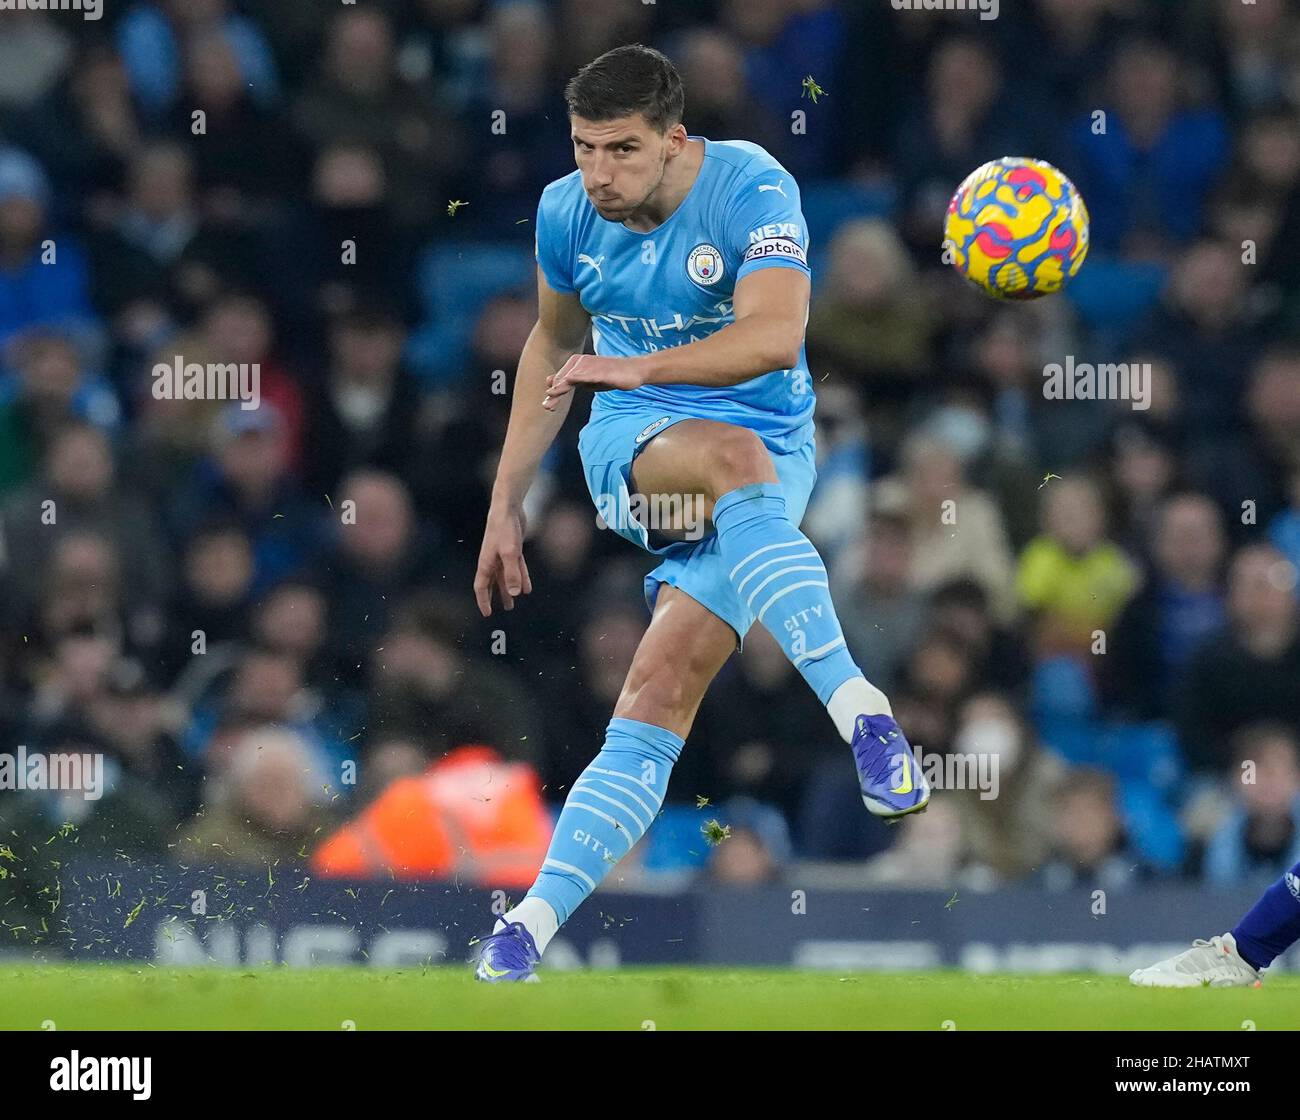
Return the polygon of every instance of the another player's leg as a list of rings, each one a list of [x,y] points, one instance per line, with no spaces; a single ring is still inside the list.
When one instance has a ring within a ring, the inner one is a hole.
[[[1230,933],[1194,942],[1191,949],[1148,968],[1135,970],[1129,978],[1135,985],[1155,987],[1250,986],[1260,983],[1260,973],[1300,938],[1300,863],[1266,891]]]
[[[497,930],[482,942],[476,974],[483,981],[535,980],[533,969],[557,930],[646,831],[660,810],[670,775],[708,685],[736,647],[735,630],[682,591],[665,586],[659,589],[651,622],[638,647],[600,751],[575,782],[558,819],[552,841],[536,881],[523,900],[500,919]]]
[[[891,820],[926,808],[930,790],[882,692],[869,683],[849,652],[830,596],[828,576],[820,554],[791,518],[772,457],[754,432],[734,425],[694,419],[680,422],[656,437],[637,459],[634,473],[638,491],[647,494],[703,494],[732,587],[747,611],[770,632],[827,709],[841,736],[852,748],[864,802],[871,812]]]

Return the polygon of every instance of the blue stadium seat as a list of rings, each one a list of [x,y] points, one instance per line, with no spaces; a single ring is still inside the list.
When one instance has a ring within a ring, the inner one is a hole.
[[[531,253],[526,248],[479,242],[453,242],[434,245],[424,253],[417,268],[417,288],[423,321],[409,339],[406,356],[411,369],[431,387],[442,387],[462,376],[474,325],[484,306],[501,291],[533,283],[534,265]]]
[[[896,192],[890,187],[867,187],[835,180],[809,180],[801,185],[802,208],[808,227],[811,260],[815,281],[828,263],[828,251],[835,232],[847,221],[867,218],[888,217],[896,204]]]
[[[707,863],[710,849],[700,830],[706,818],[699,811],[687,806],[665,806],[643,840],[647,847],[642,864],[647,872],[668,872],[701,868]]]
[[[1088,259],[1066,290],[1067,297],[1077,311],[1083,325],[1111,337],[1119,337],[1137,325],[1156,302],[1167,278],[1167,270],[1158,264],[1127,263]]]

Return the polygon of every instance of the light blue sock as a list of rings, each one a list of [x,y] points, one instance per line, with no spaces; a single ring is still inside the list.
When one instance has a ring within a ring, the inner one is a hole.
[[[562,925],[612,868],[644,834],[660,810],[673,766],[685,741],[666,729],[629,719],[613,718],[609,723],[604,746],[575,783],[560,814],[542,869],[526,897],[539,897],[550,905]]]
[[[836,690],[844,682],[863,675],[849,653],[829,593],[828,578],[824,563],[811,542],[790,520],[779,483],[757,483],[735,489],[719,497],[712,511],[721,553],[733,587],[759,623],[769,631],[824,705]]]

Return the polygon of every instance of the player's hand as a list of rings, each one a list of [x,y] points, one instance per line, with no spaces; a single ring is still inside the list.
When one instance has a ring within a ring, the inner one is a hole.
[[[494,498],[490,508],[474,582],[475,597],[482,616],[489,617],[492,612],[492,593],[494,587],[505,610],[512,610],[517,596],[531,592],[532,586],[522,548],[526,522],[522,509],[515,505]]]
[[[584,385],[596,390],[628,390],[640,387],[645,381],[642,364],[637,358],[600,356],[587,354],[578,354],[569,358],[561,369],[547,378],[547,391],[542,403],[544,408],[555,412],[558,399],[571,392],[575,386]]]

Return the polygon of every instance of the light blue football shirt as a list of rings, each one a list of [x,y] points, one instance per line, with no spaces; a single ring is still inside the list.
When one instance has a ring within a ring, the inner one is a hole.
[[[697,341],[734,321],[732,298],[736,281],[757,268],[793,268],[810,276],[807,260],[808,234],[794,177],[760,146],[744,141],[715,141],[692,136],[705,143],[704,158],[694,184],[676,210],[652,232],[638,232],[600,217],[585,194],[579,170],[548,185],[541,194],[536,225],[536,256],[546,280],[558,292],[576,292],[592,319],[595,353],[604,356],[632,356]],[[812,435],[815,397],[803,345],[794,368],[774,371],[733,386],[714,388],[682,384],[645,386],[631,391],[601,391],[593,397],[592,422],[612,413],[663,409],[752,428],[772,450],[786,452],[802,446]]]

